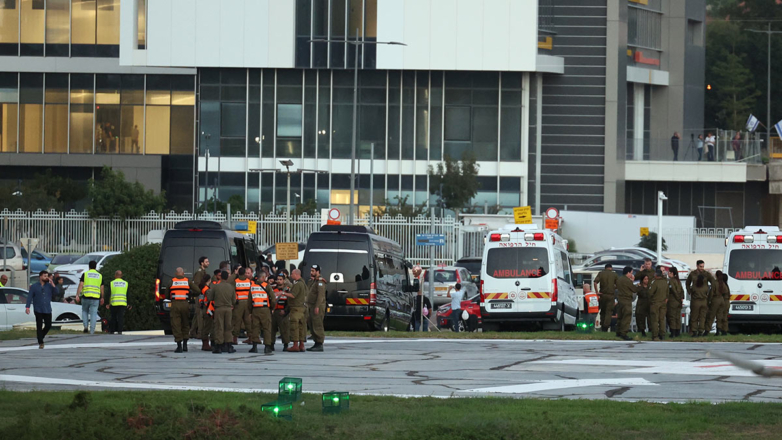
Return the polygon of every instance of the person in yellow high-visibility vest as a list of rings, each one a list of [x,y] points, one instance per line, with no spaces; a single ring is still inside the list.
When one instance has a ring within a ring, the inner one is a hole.
[[[82,302],[82,316],[84,328],[83,332],[86,333],[94,334],[95,329],[98,317],[97,312],[99,305],[103,305],[104,301],[104,287],[102,283],[102,276],[96,269],[97,265],[97,261],[89,261],[89,269],[83,274],[78,287],[76,297],[76,302]],[[84,299],[80,300],[83,295]]]
[[[131,308],[128,304],[127,295],[129,285],[122,277],[122,272],[118,269],[115,273],[115,278],[110,284],[110,305],[105,306],[108,310],[110,307],[111,317],[109,325],[109,333],[113,334],[116,332],[121,335],[124,327],[124,320],[125,312]]]

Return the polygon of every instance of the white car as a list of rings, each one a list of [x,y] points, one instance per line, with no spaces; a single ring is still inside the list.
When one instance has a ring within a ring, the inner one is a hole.
[[[11,330],[14,325],[31,322],[35,321],[33,306],[31,304],[31,314],[27,315],[25,311],[28,295],[28,291],[24,289],[10,287],[0,288],[0,331],[5,330]],[[51,302],[53,324],[57,324],[76,323],[81,321],[81,306],[71,304],[56,302]]]
[[[0,239],[0,270],[3,270],[3,263],[15,271],[21,271],[26,269],[26,268],[20,246],[10,243]]]
[[[65,274],[79,276],[87,270],[91,261],[96,261],[98,270],[112,258],[121,253],[119,252],[92,252],[94,253],[89,253],[83,256],[71,264],[63,265],[56,268],[55,272],[61,275]]]

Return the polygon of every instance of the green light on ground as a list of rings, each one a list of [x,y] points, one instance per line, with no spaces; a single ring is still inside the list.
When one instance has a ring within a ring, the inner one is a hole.
[[[333,402],[338,404],[339,402],[339,398],[337,397],[335,397],[331,400],[333,400]]]
[[[279,413],[279,407],[275,407],[273,411],[274,411],[275,414]]]

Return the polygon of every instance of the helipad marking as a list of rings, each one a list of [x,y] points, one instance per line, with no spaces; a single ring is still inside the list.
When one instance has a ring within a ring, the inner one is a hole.
[[[722,362],[688,362],[657,360],[652,359],[646,360],[632,360],[598,359],[579,359],[543,360],[532,362],[525,365],[534,364],[588,365],[596,365],[612,367],[618,367],[612,371],[616,373],[639,374],[696,375],[750,377],[756,376],[753,372]],[[782,360],[756,360],[761,364],[773,368],[782,368]],[[513,366],[507,370],[514,370]],[[634,367],[629,369],[621,367]]]
[[[565,380],[557,380],[536,382],[516,385],[462,390],[462,392],[494,393],[511,394],[521,394],[552,390],[576,388],[596,386],[657,386],[658,384],[648,381],[642,378],[607,378],[603,379],[587,379]]]

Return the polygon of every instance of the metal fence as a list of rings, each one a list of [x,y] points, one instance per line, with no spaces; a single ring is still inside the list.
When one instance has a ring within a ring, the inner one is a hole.
[[[91,219],[86,212],[34,212],[12,211],[6,209],[1,212],[3,237],[17,243],[24,237],[39,238],[38,250],[50,253],[83,253],[99,251],[122,251],[145,244],[151,231],[171,229],[176,223],[187,220],[211,220],[219,222],[228,222],[226,214],[200,214],[180,213],[160,214],[152,212],[142,217],[123,221],[106,218]],[[461,236],[463,227],[452,217],[439,218],[421,217],[409,218],[384,216],[374,218],[373,225],[378,234],[398,242],[403,248],[408,259],[415,264],[429,264],[429,248],[416,246],[415,239],[416,234],[429,233],[445,234],[447,245],[435,248],[435,264],[451,264],[462,255],[472,255],[476,250],[475,242],[480,241],[481,245],[477,252],[482,251],[483,234],[478,238],[469,227],[467,238]],[[261,251],[277,242],[286,241],[287,218],[283,215],[262,215],[237,213],[231,216],[231,222],[257,221],[256,238]],[[321,223],[320,215],[304,215],[290,218],[291,241],[306,242],[311,233],[319,230]],[[355,224],[369,225],[369,217],[356,217]]]

